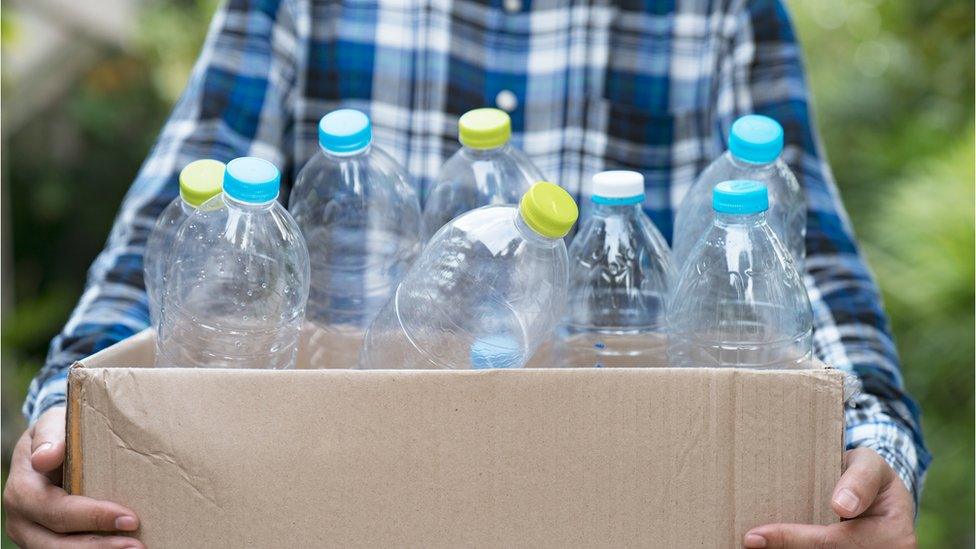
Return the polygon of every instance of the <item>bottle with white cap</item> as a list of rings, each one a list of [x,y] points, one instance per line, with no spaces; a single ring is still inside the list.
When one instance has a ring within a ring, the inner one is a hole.
[[[200,206],[183,224],[177,234],[172,252],[163,294],[157,343],[156,365],[167,367],[291,368],[295,363],[309,288],[309,257],[301,231],[291,216],[277,200],[281,174],[273,164],[259,158],[243,157],[228,162],[223,179],[223,193]]]
[[[728,140],[728,150],[705,169],[685,196],[676,213],[673,240],[673,258],[678,269],[687,261],[692,248],[711,227],[714,216],[712,209],[712,189],[719,182],[729,180],[754,180],[764,183],[768,190],[769,202],[767,221],[796,261],[798,270],[802,273],[805,255],[806,205],[804,194],[795,177],[781,157],[784,141],[783,127],[774,119],[759,115],[746,115],[734,121]]]
[[[405,169],[373,142],[371,122],[364,113],[348,108],[327,113],[318,125],[320,151],[307,162],[298,175],[288,206],[304,234],[310,251],[312,280],[308,311],[307,351],[312,365],[322,367],[354,368],[357,364],[365,330],[412,264],[420,248],[420,206],[418,196]]]
[[[433,186],[428,193],[425,201],[423,218],[424,236],[425,241],[448,222],[463,213],[482,206],[502,204],[517,204],[522,195],[535,183],[544,179],[540,171],[531,161],[526,154],[511,144],[511,121],[509,115],[502,110],[490,108],[479,108],[468,112],[460,117],[458,125],[461,148],[444,163]]]
[[[721,181],[713,190],[714,221],[711,227],[692,249],[688,261],[680,271],[667,314],[669,334],[669,357],[671,366],[710,367],[741,367],[767,369],[803,367],[812,356],[812,315],[810,302],[791,255],[768,223],[766,215],[769,205],[767,188],[761,181]]]
[[[569,247],[570,279],[567,311],[557,332],[552,355],[556,365],[566,366],[629,367],[667,366],[665,325],[666,303],[672,272],[670,251],[664,238],[642,208],[645,196],[643,175],[632,171],[604,171],[593,176],[592,209]]]
[[[184,167],[179,176],[179,194],[162,212],[148,238],[144,256],[144,281],[147,292],[151,324],[154,329],[158,328],[161,293],[166,281],[166,269],[170,264],[169,257],[174,245],[177,232],[189,215],[207,201],[221,192],[225,165],[217,160],[203,159],[192,162]]]
[[[541,181],[529,189],[518,205],[487,206],[462,214],[436,233],[395,293],[379,313],[367,333],[362,360],[363,368],[453,369],[521,368],[551,334],[565,307],[568,277],[567,253],[563,238],[578,218],[578,209],[572,197],[557,185]]]

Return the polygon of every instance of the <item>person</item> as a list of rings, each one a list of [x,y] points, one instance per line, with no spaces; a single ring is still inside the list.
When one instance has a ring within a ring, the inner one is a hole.
[[[64,330],[53,340],[47,362],[32,384],[24,408],[31,425],[17,443],[4,496],[9,535],[24,546],[140,547],[127,533],[138,528],[138,517],[123,505],[66,494],[54,481],[65,454],[65,385],[68,365],[146,328],[149,319],[142,277],[142,248],[157,215],[177,193],[177,172],[191,160],[255,155],[277,163],[291,180],[316,148],[316,123],[325,112],[344,106],[369,112],[377,140],[403,163],[426,190],[442,161],[455,149],[457,116],[475,107],[496,106],[510,112],[515,139],[548,177],[581,196],[591,175],[604,168],[642,171],[647,181],[647,212],[666,236],[671,233],[674,207],[706,164],[721,152],[733,119],[751,112],[771,116],[785,127],[785,158],[803,186],[809,207],[805,277],[814,311],[816,355],[827,363],[857,375],[863,390],[846,408],[846,468],[830,499],[841,521],[831,525],[771,524],[751,529],[742,541],[745,547],[913,546],[914,514],[929,458],[919,427],[919,409],[904,391],[895,349],[877,288],[861,256],[814,127],[799,46],[786,10],[778,0],[678,3],[662,1],[565,2],[556,0],[468,0],[389,3],[372,0],[230,0],[217,11],[187,87],[123,203],[106,247],[92,265],[86,290]]]

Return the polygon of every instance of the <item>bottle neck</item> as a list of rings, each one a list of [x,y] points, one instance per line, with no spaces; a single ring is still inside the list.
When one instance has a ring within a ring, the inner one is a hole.
[[[754,171],[763,171],[772,170],[776,162],[776,160],[764,163],[756,163],[745,160],[734,155],[729,151],[726,152],[728,161],[737,169]]]
[[[348,160],[367,155],[370,151],[372,147],[371,143],[360,149],[348,152],[337,152],[326,149],[320,145],[320,148],[325,155],[338,161]]]
[[[721,227],[748,226],[755,226],[766,223],[766,213],[764,211],[750,214],[736,214],[719,212],[715,212],[715,219],[714,224]]]
[[[256,212],[260,211],[269,210],[273,207],[277,199],[277,194],[274,199],[261,203],[256,203],[241,201],[236,199],[225,193],[224,194],[224,204],[230,209],[252,212]]]
[[[633,217],[642,213],[641,203],[617,205],[608,204],[604,204],[593,202],[593,207],[591,212],[593,216],[603,217],[618,216]]]
[[[561,242],[561,238],[550,238],[540,234],[533,229],[528,225],[519,211],[516,211],[515,218],[515,224],[516,228],[525,241],[531,244],[549,248],[557,246]]]
[[[180,203],[180,207],[182,211],[185,216],[189,216],[199,208],[189,203],[185,200],[181,198]]]
[[[498,147],[487,149],[478,149],[462,145],[464,153],[470,158],[474,160],[481,160],[488,159],[507,153],[511,146],[507,142]]]

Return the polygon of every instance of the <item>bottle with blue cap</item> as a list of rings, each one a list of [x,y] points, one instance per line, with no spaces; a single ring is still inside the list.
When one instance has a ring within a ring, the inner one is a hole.
[[[511,121],[507,112],[492,108],[482,108],[469,111],[460,117],[458,125],[461,148],[445,162],[425,199],[423,218],[424,241],[429,240],[437,230],[462,213],[487,205],[517,204],[524,193],[535,183],[545,179],[542,174],[525,153],[511,144]]]
[[[681,269],[668,308],[668,353],[671,366],[704,367],[736,367],[775,369],[804,367],[812,355],[812,310],[805,288],[790,253],[767,221],[769,206],[768,190],[764,183],[747,180],[734,180],[717,183],[713,191],[714,222],[692,249],[687,262]]]
[[[157,330],[159,325],[159,312],[162,298],[161,293],[165,286],[167,269],[170,264],[169,256],[174,246],[176,235],[185,220],[201,205],[221,192],[225,167],[224,163],[210,159],[201,159],[190,163],[183,168],[178,177],[179,194],[161,213],[147,240],[144,258],[144,281],[147,292],[151,326]]]
[[[666,300],[673,275],[669,250],[666,241],[642,208],[645,197],[643,174],[630,171],[606,171],[594,175],[591,199],[593,203],[591,211],[569,247],[570,279],[567,311],[557,332],[552,355],[557,366],[631,367],[666,366]]]
[[[323,367],[356,368],[365,330],[379,309],[391,295],[419,253],[421,219],[419,198],[405,169],[374,143],[371,122],[364,113],[349,108],[326,113],[318,125],[319,149],[299,172],[290,197],[289,208],[305,235],[311,259],[312,281],[307,315],[313,329],[308,331],[308,351],[312,363]]]
[[[805,257],[806,205],[804,194],[793,173],[781,158],[784,140],[783,128],[774,119],[759,115],[746,115],[733,122],[728,141],[728,150],[705,169],[685,196],[676,213],[673,240],[673,257],[676,267],[680,268],[687,260],[692,248],[710,227],[714,216],[712,210],[712,190],[715,184],[727,180],[755,180],[765,184],[769,194],[768,222],[793,256],[801,273]]]
[[[485,206],[463,214],[438,231],[368,330],[362,355],[363,368],[454,369],[521,368],[551,335],[565,307],[568,278],[568,257],[563,239],[577,219],[578,209],[572,197],[557,185],[540,181],[526,192],[518,205]]]
[[[223,192],[203,204],[188,217],[177,233],[170,257],[160,311],[156,365],[165,367],[267,368],[278,369],[294,367],[309,289],[309,255],[299,227],[284,207],[277,201],[281,174],[272,163],[258,158],[244,157],[232,160],[226,166],[223,177]]]

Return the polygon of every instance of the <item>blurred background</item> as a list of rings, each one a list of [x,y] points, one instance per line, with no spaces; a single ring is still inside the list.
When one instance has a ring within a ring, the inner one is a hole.
[[[882,288],[903,362],[907,388],[922,403],[924,431],[934,459],[923,496],[918,532],[921,547],[973,547],[974,461],[974,79],[973,2],[962,0],[788,0],[804,49],[820,129],[836,176],[861,243]],[[101,249],[119,203],[186,80],[217,0],[23,0],[2,2],[2,27],[2,256],[2,472],[5,480],[11,448],[25,425],[19,411],[30,378],[41,365],[50,339],[60,330],[80,294],[88,266]],[[13,546],[4,535],[3,547]]]

